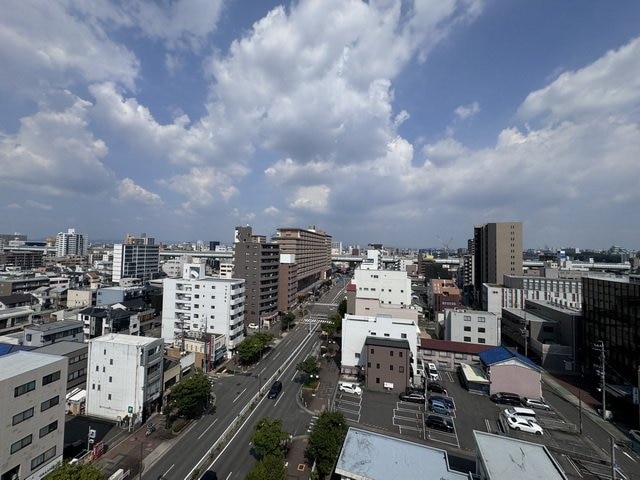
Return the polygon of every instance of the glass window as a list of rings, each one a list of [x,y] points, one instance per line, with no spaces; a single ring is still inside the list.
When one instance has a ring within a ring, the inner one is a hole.
[[[51,459],[55,457],[56,453],[56,447],[54,446],[46,451],[42,454],[34,458],[31,462],[31,469],[32,471],[44,463]]]
[[[10,452],[13,454],[32,443],[32,436],[31,434],[14,443],[11,446]]]
[[[41,438],[54,431],[57,430],[58,426],[58,421],[55,421],[51,423],[40,429],[39,436]]]
[[[486,343],[485,338],[483,338],[479,337],[478,339],[478,343],[483,344],[485,344]]]
[[[33,417],[34,411],[33,407],[13,416],[13,420],[12,425],[16,425],[32,417]]]
[[[54,372],[54,373],[44,376],[42,382],[43,385],[47,385],[51,383],[60,379],[60,374],[62,373],[59,371]]]
[[[486,321],[486,317],[482,316],[478,317],[478,322],[481,323],[485,323]]]
[[[45,411],[59,404],[59,395],[58,397],[57,395],[53,397],[41,403],[41,412]]]
[[[22,395],[28,392],[35,390],[35,386],[36,382],[35,381],[31,381],[29,382],[14,388],[14,397],[17,397]]]
[[[471,327],[469,326],[464,326],[464,330],[465,332],[469,332],[471,331]]]
[[[463,340],[465,342],[471,342],[471,337],[465,336]]]

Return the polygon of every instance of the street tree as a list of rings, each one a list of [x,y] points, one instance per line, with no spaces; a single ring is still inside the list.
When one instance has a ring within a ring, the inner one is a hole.
[[[305,451],[305,454],[310,463],[316,462],[316,464],[320,478],[329,475],[342,447],[348,428],[345,418],[341,412],[333,412],[325,410],[319,416],[310,434],[308,445]]]
[[[245,478],[245,480],[284,480],[286,472],[285,468],[284,459],[280,456],[267,456],[257,462],[256,462]]]
[[[342,319],[345,315],[347,310],[347,301],[348,300],[344,299],[339,303],[338,308],[338,313]]]
[[[283,457],[284,450],[289,434],[282,429],[282,422],[279,418],[271,420],[267,417],[263,417],[255,426],[251,439],[254,453],[261,459],[271,456],[279,457]]]
[[[211,386],[206,376],[201,371],[183,380],[172,387],[168,406],[168,410],[172,415],[190,418],[194,418],[202,413],[207,405],[210,398],[211,390]]]
[[[56,467],[44,477],[44,480],[101,480],[103,477],[103,473],[93,465],[77,463],[73,465],[65,462]]]
[[[238,356],[238,360],[240,364],[247,365],[256,362],[272,340],[274,336],[268,333],[260,332],[244,339],[238,346],[236,352]]]
[[[317,358],[314,356],[309,356],[303,361],[297,364],[296,367],[299,371],[303,372],[306,376],[306,380],[305,383],[309,384],[319,375],[320,369],[320,365]]]
[[[295,314],[289,312],[282,316],[282,327],[284,330],[288,330],[292,325],[295,320]]]

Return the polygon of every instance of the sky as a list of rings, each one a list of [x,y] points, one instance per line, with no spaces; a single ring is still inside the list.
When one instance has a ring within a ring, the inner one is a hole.
[[[280,227],[318,227],[346,245],[377,243],[402,248],[465,247],[475,224],[502,221],[523,221],[524,247],[640,248],[640,1],[547,0],[301,0],[292,2],[201,0],[22,0],[3,4],[0,27],[0,233],[20,232],[38,240],[72,228],[93,240],[123,240],[127,233],[146,234],[165,241],[217,241],[230,244],[235,226],[252,225],[254,233],[270,236]]]

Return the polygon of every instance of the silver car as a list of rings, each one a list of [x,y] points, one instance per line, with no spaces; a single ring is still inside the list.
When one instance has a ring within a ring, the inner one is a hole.
[[[525,397],[524,397],[522,401],[523,405],[527,407],[545,410],[549,411],[552,408],[541,399],[532,399]]]

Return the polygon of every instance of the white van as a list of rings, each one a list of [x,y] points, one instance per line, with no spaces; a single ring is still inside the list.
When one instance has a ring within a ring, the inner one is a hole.
[[[512,416],[529,419],[535,420],[536,416],[536,412],[532,409],[519,407],[511,407],[504,410],[505,416]]]

